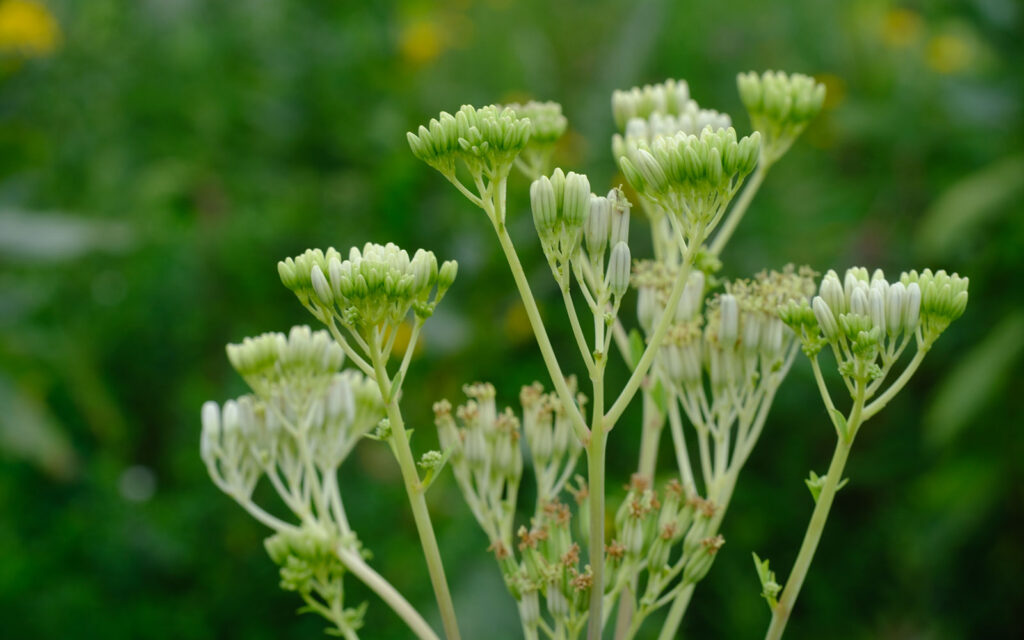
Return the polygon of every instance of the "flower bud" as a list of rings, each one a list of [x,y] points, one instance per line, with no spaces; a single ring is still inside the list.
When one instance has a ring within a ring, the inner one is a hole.
[[[868,298],[865,287],[854,286],[853,291],[850,297],[850,309],[851,313],[862,316],[869,316],[869,309]]]
[[[624,242],[619,241],[614,247],[609,260],[606,278],[606,284],[615,297],[621,297],[627,290],[629,285],[630,271],[630,253],[628,245]]]
[[[589,210],[584,227],[584,235],[587,251],[593,259],[603,255],[608,243],[611,219],[611,204],[608,198],[590,195]]]
[[[322,270],[319,265],[313,265],[311,272],[311,280],[313,288],[320,302],[324,305],[330,307],[333,303],[333,292]]]
[[[689,276],[683,292],[680,297],[676,312],[675,320],[679,322],[691,320],[700,312],[704,292],[705,280],[705,276],[703,272],[698,270],[692,270]]]
[[[637,311],[638,321],[642,329],[646,334],[650,334],[657,320],[660,311],[656,292],[653,288],[647,287],[643,287],[638,290],[637,305]]]
[[[566,175],[562,214],[565,224],[571,228],[581,228],[583,224],[589,208],[590,184],[586,175],[570,172]]]
[[[906,288],[902,282],[897,282],[890,286],[887,292],[885,304],[886,308],[886,328],[889,335],[894,336],[898,335],[903,332],[904,308],[906,296]]]
[[[535,225],[539,234],[543,237],[549,234],[557,224],[558,212],[555,191],[551,181],[547,176],[542,176],[532,183],[530,191],[531,203]]]
[[[920,315],[922,295],[921,290],[917,282],[911,282],[907,287],[907,292],[904,304],[903,315],[903,320],[904,328],[907,333],[911,333],[917,330],[920,320]]]
[[[453,283],[456,278],[458,265],[455,260],[447,260],[441,266],[437,278],[437,284],[439,291],[446,291]]]
[[[830,307],[821,296],[816,296],[812,302],[812,307],[816,318],[825,338],[831,342],[836,340],[839,335],[839,328],[834,315]]]
[[[820,296],[828,306],[833,313],[846,313],[846,296],[837,275],[834,271],[830,270],[825,276],[822,281],[820,289]]]
[[[620,242],[624,242],[628,243],[630,212],[631,205],[622,190],[618,188],[614,188],[608,192],[607,198],[611,206],[610,235],[610,245],[614,246]]]
[[[723,294],[720,298],[720,307],[721,317],[718,338],[720,344],[727,347],[734,346],[738,339],[739,312],[736,298],[730,294]]]

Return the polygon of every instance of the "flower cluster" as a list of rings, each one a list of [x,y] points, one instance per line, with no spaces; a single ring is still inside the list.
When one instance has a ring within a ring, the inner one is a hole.
[[[293,291],[305,307],[323,323],[330,325],[337,319],[344,327],[366,339],[373,330],[393,329],[404,322],[411,310],[421,320],[429,317],[454,280],[457,272],[457,262],[448,260],[440,266],[431,251],[418,250],[411,259],[407,252],[391,243],[384,245],[367,243],[361,251],[354,246],[345,260],[333,247],[325,252],[311,249],[296,257],[279,262],[278,267],[282,282]]]
[[[821,111],[825,97],[825,86],[812,78],[802,74],[767,71],[760,75],[754,72],[738,74],[737,85],[741,99],[748,112],[753,127],[764,135],[762,150],[764,159],[769,164],[774,162],[787,150],[808,124]]]
[[[507,176],[516,157],[528,144],[533,128],[529,119],[520,117],[514,109],[491,105],[480,108],[464,105],[453,115],[443,112],[427,126],[420,126],[417,133],[408,132],[407,139],[414,155],[451,179],[454,175],[457,163],[461,161],[473,176],[485,176],[490,179]],[[545,133],[550,133],[549,121],[545,126]]]
[[[228,359],[254,392],[223,404],[208,401],[202,408],[201,456],[215,485],[277,533],[266,542],[269,555],[280,567],[283,588],[299,592],[311,607],[325,606],[331,620],[340,628],[359,628],[363,609],[342,609],[344,566],[333,549],[339,545],[359,554],[360,546],[345,517],[336,472],[360,439],[384,416],[378,386],[355,371],[340,371],[345,355],[326,333],[299,326],[288,334],[268,333],[227,346]],[[298,521],[298,526],[279,519],[253,501],[254,488],[265,477]]]
[[[566,131],[568,124],[567,118],[563,115],[561,104],[554,102],[546,102],[530,101],[524,104],[509,104],[505,106],[515,112],[518,117],[527,119],[530,124],[530,137],[521,155],[523,173],[531,180],[546,172],[556,143]]]
[[[849,268],[841,281],[836,271],[829,271],[822,280],[819,293],[810,304],[792,302],[780,307],[780,316],[800,336],[804,352],[811,358],[817,374],[817,355],[826,344],[835,355],[840,373],[852,398],[862,404],[876,394],[907,347],[914,342],[917,352],[903,376],[893,382],[876,405],[866,407],[864,414],[854,417],[866,420],[901,388],[934,342],[953,320],[963,315],[968,299],[968,279],[942,271],[904,272],[897,281],[889,283],[880,269],[869,275],[867,268]],[[838,420],[826,395],[826,404],[833,413],[837,428],[844,437],[852,437],[845,422]]]
[[[665,115],[678,115],[685,112],[693,102],[690,98],[689,86],[685,80],[668,79],[662,83],[633,88],[629,90],[617,90],[613,92],[611,102],[614,119],[620,131],[625,131],[630,121],[634,119],[646,119],[654,114]]]
[[[687,241],[695,238],[702,239],[716,226],[745,178],[756,167],[761,136],[756,132],[739,140],[733,128],[714,130],[707,126],[698,136],[682,132],[669,136],[657,136],[649,144],[642,140],[627,142],[619,162],[625,178],[635,190],[670,213]]]

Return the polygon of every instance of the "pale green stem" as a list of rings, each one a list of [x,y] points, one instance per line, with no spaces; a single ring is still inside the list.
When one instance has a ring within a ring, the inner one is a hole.
[[[439,640],[437,635],[420,615],[410,604],[392,585],[365,562],[359,553],[339,546],[337,553],[345,567],[375,593],[403,620],[420,640]]]
[[[564,377],[549,339],[527,279],[505,225],[492,216],[492,221],[500,243],[510,268],[550,377],[561,402],[570,418],[577,436],[582,440],[587,437],[589,431]]]
[[[699,238],[695,238],[687,248],[677,278],[663,312],[643,354],[627,383],[605,417],[608,427],[613,427],[625,409],[633,398],[643,379],[647,374],[666,334],[673,320],[678,302],[687,282],[696,250],[700,245]]]
[[[605,495],[605,453],[607,441],[607,431],[604,420],[604,374],[606,359],[604,354],[599,354],[592,378],[594,401],[590,440],[587,444],[588,466],[588,485],[590,498],[589,509],[589,538],[590,544],[588,556],[593,578],[588,615],[588,640],[601,640],[603,624],[604,571]]]
[[[582,329],[568,285],[561,287],[563,299],[577,345],[580,351],[586,365],[589,374],[593,374],[594,370],[594,360],[590,349],[587,344],[586,338]]]
[[[780,598],[773,610],[771,622],[765,637],[768,640],[777,640],[781,638],[823,533],[834,498],[839,486],[855,435],[862,421],[865,387],[863,380],[857,380],[853,409],[847,421],[848,429],[848,438],[838,438],[834,454],[793,568]]]
[[[771,164],[763,157],[753,173],[747,181],[744,190],[723,223],[709,249],[711,255],[717,256],[721,253],[739,224],[763,181]]]
[[[872,417],[888,404],[892,399],[906,384],[912,376],[923,360],[931,345],[925,343],[920,345],[912,360],[908,364],[906,368],[900,376],[879,396],[875,400],[865,407],[863,414],[863,421]]]
[[[438,604],[446,636],[450,640],[458,640],[460,636],[452,600],[445,576],[441,556],[409,442],[403,419],[392,386],[380,357],[379,349],[375,348],[371,353],[378,385],[386,404],[386,411],[392,433],[391,440],[404,482],[432,584]]]

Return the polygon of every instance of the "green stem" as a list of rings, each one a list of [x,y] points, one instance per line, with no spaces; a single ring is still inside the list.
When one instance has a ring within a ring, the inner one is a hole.
[[[892,399],[907,383],[921,363],[930,347],[930,344],[925,343],[920,345],[912,360],[908,364],[906,368],[898,378],[879,396],[875,400],[865,407],[863,414],[863,420],[867,420],[887,405]]]
[[[600,640],[603,626],[604,572],[605,494],[605,455],[607,440],[607,433],[604,421],[604,372],[606,360],[604,354],[600,354],[592,376],[594,401],[590,440],[587,444],[588,465],[589,509],[589,559],[593,578],[590,599],[587,640]]]
[[[460,636],[452,600],[445,576],[441,556],[409,442],[408,436],[393,388],[384,367],[379,349],[375,347],[371,352],[371,357],[382,396],[386,401],[386,411],[392,434],[391,439],[408,497],[445,631],[448,640],[459,640]]]
[[[375,593],[403,620],[420,640],[438,640],[438,636],[420,615],[392,585],[366,563],[358,552],[339,547],[336,552],[346,568]]]
[[[564,377],[549,339],[527,279],[513,244],[503,223],[495,221],[494,227],[513,276],[550,377],[566,412],[570,417],[577,436],[583,441],[589,431]]]
[[[724,248],[735,231],[763,181],[771,164],[765,161],[763,157],[761,161],[747,182],[746,186],[719,230],[710,248],[710,254],[717,257]]]
[[[848,438],[839,438],[823,486],[792,570],[779,600],[773,608],[771,623],[765,636],[766,640],[777,640],[781,638],[812,561],[825,527],[830,510],[840,483],[856,432],[862,422],[865,388],[863,381],[857,381],[853,408],[847,421],[848,429]]]

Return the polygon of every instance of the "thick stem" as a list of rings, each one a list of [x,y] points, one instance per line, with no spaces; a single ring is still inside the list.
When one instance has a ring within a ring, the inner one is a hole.
[[[365,562],[359,553],[339,546],[337,553],[345,567],[375,593],[403,620],[420,640],[439,640],[436,634],[419,614],[396,589]]]
[[[756,169],[747,181],[745,188],[717,233],[710,247],[710,253],[714,256],[718,256],[724,248],[735,231],[764,179],[770,166],[763,156]]]

